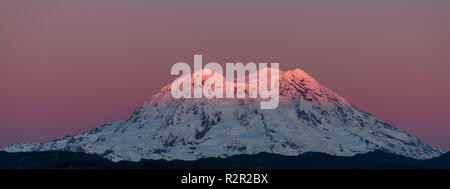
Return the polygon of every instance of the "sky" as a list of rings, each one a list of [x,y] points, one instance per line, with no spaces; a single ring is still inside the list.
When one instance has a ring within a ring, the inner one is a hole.
[[[174,79],[170,74],[171,66],[179,61],[193,64],[193,54],[202,54],[204,62],[278,62],[282,70],[300,68],[323,84],[362,109],[420,138],[423,142],[444,150],[450,150],[450,23],[450,0],[340,0],[275,1],[261,0],[219,1],[194,0],[190,1],[96,0],[58,1],[44,0],[40,1],[4,0],[0,2],[0,147],[19,142],[36,142],[47,141],[94,128],[106,122],[126,119],[136,108]]]

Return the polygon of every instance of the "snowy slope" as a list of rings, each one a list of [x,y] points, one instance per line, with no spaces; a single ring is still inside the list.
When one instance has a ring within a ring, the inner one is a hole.
[[[162,159],[171,160],[175,159],[190,160],[206,157],[225,157],[237,154],[252,154],[262,152],[269,152],[287,155],[297,155],[307,152],[322,152],[339,156],[350,156],[375,150],[380,150],[418,159],[427,159],[441,155],[442,151],[423,144],[420,140],[397,128],[353,106],[332,91],[324,87],[302,70],[298,69],[292,71],[280,72],[280,104],[276,110],[260,110],[259,99],[173,99],[170,92],[170,85],[166,86],[149,101],[135,111],[128,120],[116,122],[107,123],[95,129],[71,136],[44,143],[22,143],[11,145],[2,150],[9,152],[30,151],[44,151],[57,150],[81,152],[96,154],[114,161],[126,160],[133,161],[138,161],[142,159]]]

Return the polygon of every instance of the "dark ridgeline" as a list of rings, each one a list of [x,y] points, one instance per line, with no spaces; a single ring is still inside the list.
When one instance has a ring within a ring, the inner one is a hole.
[[[334,156],[322,153],[315,153],[311,152],[298,156],[285,156],[276,154],[262,153],[251,155],[241,155],[231,156],[227,158],[206,158],[193,161],[186,161],[176,160],[172,161],[160,160],[143,160],[139,162],[127,162],[123,161],[115,163],[96,155],[82,153],[66,152],[55,152],[28,152],[14,153],[0,152],[0,169],[450,169],[450,153],[446,153],[439,157],[427,160],[417,160],[380,151],[371,152],[350,157]]]

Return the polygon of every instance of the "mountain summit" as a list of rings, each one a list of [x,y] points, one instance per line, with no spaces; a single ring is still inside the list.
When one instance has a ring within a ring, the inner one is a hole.
[[[442,151],[424,144],[417,138],[349,104],[346,100],[322,85],[306,73],[300,69],[279,72],[279,85],[280,100],[278,108],[271,110],[261,110],[257,99],[173,99],[170,90],[170,84],[164,87],[147,102],[136,110],[127,120],[107,123],[93,130],[43,143],[22,143],[11,145],[2,150],[9,152],[50,151],[63,151],[82,152],[99,155],[114,161],[126,160],[131,161],[138,161],[142,159],[191,160],[207,157],[226,157],[238,154],[253,154],[265,152],[287,155],[298,155],[307,152],[321,152],[339,156],[351,156],[372,151],[379,150],[417,159],[428,159],[442,155]]]

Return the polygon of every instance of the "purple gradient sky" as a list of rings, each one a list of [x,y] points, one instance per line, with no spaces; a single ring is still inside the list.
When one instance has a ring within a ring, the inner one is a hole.
[[[328,1],[231,1],[221,2],[199,1],[120,1],[116,0],[36,1],[5,0],[0,2],[0,146],[25,141],[45,141],[93,128],[105,122],[126,119],[129,114],[163,86],[171,81],[170,69],[173,64],[180,61],[192,63],[194,54],[203,54],[205,61],[229,62],[270,61],[279,62],[281,69],[301,68],[355,105],[441,149],[450,150],[450,23],[450,0],[388,0],[368,1],[362,0]]]

